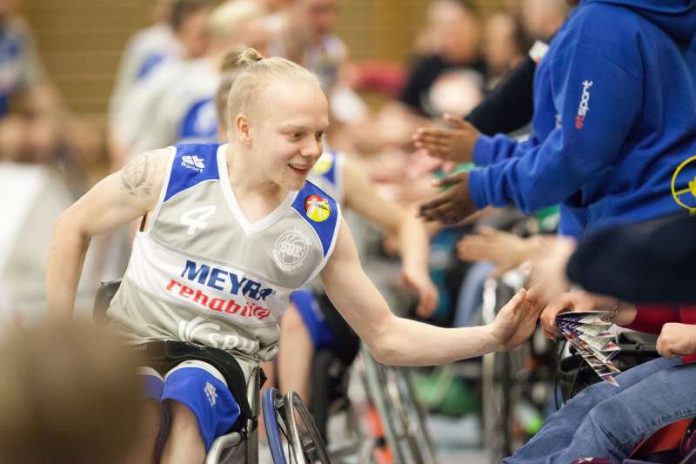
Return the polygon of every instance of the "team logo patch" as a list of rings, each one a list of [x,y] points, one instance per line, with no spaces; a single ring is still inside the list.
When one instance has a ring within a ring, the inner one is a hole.
[[[200,172],[202,172],[205,167],[205,163],[203,159],[195,155],[183,155],[181,165],[184,167]]]
[[[309,252],[309,248],[311,243],[308,237],[298,230],[294,229],[283,233],[277,238],[272,253],[275,262],[283,271],[288,272],[292,271],[301,266]]]
[[[312,220],[316,222],[322,222],[329,218],[331,214],[331,207],[327,199],[317,195],[310,195],[305,201],[305,207],[307,216]]]
[[[680,206],[688,210],[692,215],[696,215],[696,156],[692,156],[681,163],[673,173],[671,181],[671,191],[674,201]]]

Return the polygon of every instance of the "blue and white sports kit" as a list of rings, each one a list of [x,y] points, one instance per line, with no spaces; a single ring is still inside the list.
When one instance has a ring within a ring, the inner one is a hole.
[[[249,223],[243,214],[228,180],[225,145],[211,144],[183,144],[172,148],[171,160],[158,204],[152,213],[148,230],[136,234],[128,268],[108,311],[112,324],[135,344],[156,340],[178,340],[225,350],[238,361],[247,379],[252,368],[260,361],[272,359],[278,351],[279,321],[288,306],[291,293],[314,279],[330,257],[336,240],[341,219],[340,208],[332,198],[309,181],[300,191],[291,191],[275,210],[257,222]],[[207,447],[222,429],[227,430],[239,414],[239,407],[227,390],[223,377],[211,367],[202,370],[198,364],[193,364],[165,376],[161,399],[175,399],[189,406],[196,415]]]

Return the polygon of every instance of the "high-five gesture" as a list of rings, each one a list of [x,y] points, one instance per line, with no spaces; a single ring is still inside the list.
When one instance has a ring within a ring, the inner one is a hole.
[[[425,150],[431,156],[446,160],[458,162],[467,162],[471,160],[473,148],[480,134],[478,130],[472,125],[459,117],[449,114],[445,114],[443,118],[449,127],[443,128],[434,127],[426,128],[418,128],[412,136],[412,140],[417,148]]]

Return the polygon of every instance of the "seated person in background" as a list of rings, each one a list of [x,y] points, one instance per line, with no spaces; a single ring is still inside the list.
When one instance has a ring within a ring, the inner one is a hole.
[[[425,36],[426,48],[423,55],[413,67],[399,100],[403,104],[410,110],[424,116],[438,117],[447,110],[437,106],[443,99],[438,96],[438,89],[445,89],[452,83],[456,83],[463,79],[472,79],[478,81],[478,88],[481,92],[484,87],[484,80],[487,72],[486,65],[480,54],[481,29],[478,17],[470,4],[464,0],[436,0],[430,5],[428,15],[428,29]],[[462,109],[461,115],[468,113],[474,107]]]
[[[482,45],[484,59],[487,65],[488,77],[485,88],[490,89],[496,86],[506,74],[522,60],[530,45],[525,35],[521,24],[512,14],[503,12],[491,16],[485,23]]]
[[[52,161],[67,148],[67,153],[72,159],[64,161],[85,163],[91,161],[98,155],[99,141],[88,128],[65,107],[58,94],[46,75],[37,50],[34,39],[29,28],[22,18],[15,12],[15,2],[1,2],[0,7],[0,161],[9,161],[39,163]]]
[[[164,0],[156,0],[152,2],[151,13],[153,24],[137,32],[130,37],[122,54],[109,104],[109,111],[111,115],[116,114],[123,98],[137,81],[146,77],[167,59],[184,55],[191,55],[195,56],[203,52],[198,50],[200,42],[183,43],[179,40],[194,36],[195,21],[186,21],[192,4],[184,1]],[[183,34],[175,35],[173,25],[178,29],[184,28]]]
[[[570,286],[569,282],[573,282],[594,293],[609,294],[625,300],[667,303],[688,303],[696,301],[696,288],[693,284],[696,278],[696,270],[693,265],[696,254],[696,217],[683,214],[657,220],[603,229],[587,235],[578,242],[563,237],[548,242],[544,252],[535,257],[535,266],[540,281],[545,282],[541,289],[546,299],[552,299]]]
[[[163,108],[163,95],[167,90],[174,91],[179,88],[187,89],[204,87],[210,78],[206,79],[210,73],[215,75],[215,69],[197,75],[189,71],[207,67],[206,54],[216,56],[221,53],[217,46],[215,51],[211,53],[211,13],[213,2],[209,0],[175,0],[172,6],[170,21],[174,39],[178,42],[179,52],[157,61],[147,73],[131,78],[132,70],[127,68],[129,61],[138,58],[126,56],[110,104],[109,125],[110,149],[114,167],[121,168],[134,153],[138,154],[144,151],[162,145],[158,141],[148,142],[147,137],[155,134],[161,138],[165,135],[174,140],[167,140],[162,144],[175,143],[178,130],[177,126],[188,108],[173,108]],[[154,130],[153,126],[164,124],[166,120],[167,130]],[[190,103],[190,96],[185,103]],[[216,64],[211,65],[214,69]]]
[[[137,362],[130,352],[114,334],[104,328],[80,321],[51,321],[37,327],[7,330],[0,338],[0,353],[3,369],[0,388],[0,462],[10,464],[34,464],[41,463],[64,464],[121,464],[127,460],[140,430],[143,388],[141,379],[137,376]]]
[[[638,444],[665,426],[675,421],[696,416],[696,404],[693,393],[693,385],[696,380],[696,313],[694,306],[657,307],[626,303],[613,298],[577,291],[562,294],[545,307],[541,320],[545,335],[552,337],[556,335],[555,318],[560,312],[568,310],[608,310],[614,323],[628,328],[660,334],[657,344],[659,353],[664,356],[629,369],[615,377],[618,387],[603,381],[587,387],[547,420],[541,430],[525,445],[503,462],[508,463],[569,463],[581,457],[606,457],[617,463],[622,462]]]

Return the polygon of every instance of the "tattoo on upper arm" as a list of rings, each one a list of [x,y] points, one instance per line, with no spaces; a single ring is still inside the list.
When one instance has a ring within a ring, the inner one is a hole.
[[[123,168],[121,176],[121,189],[133,196],[140,197],[145,197],[150,195],[152,187],[152,180],[150,176],[151,161],[149,155],[142,155],[132,160]]]

